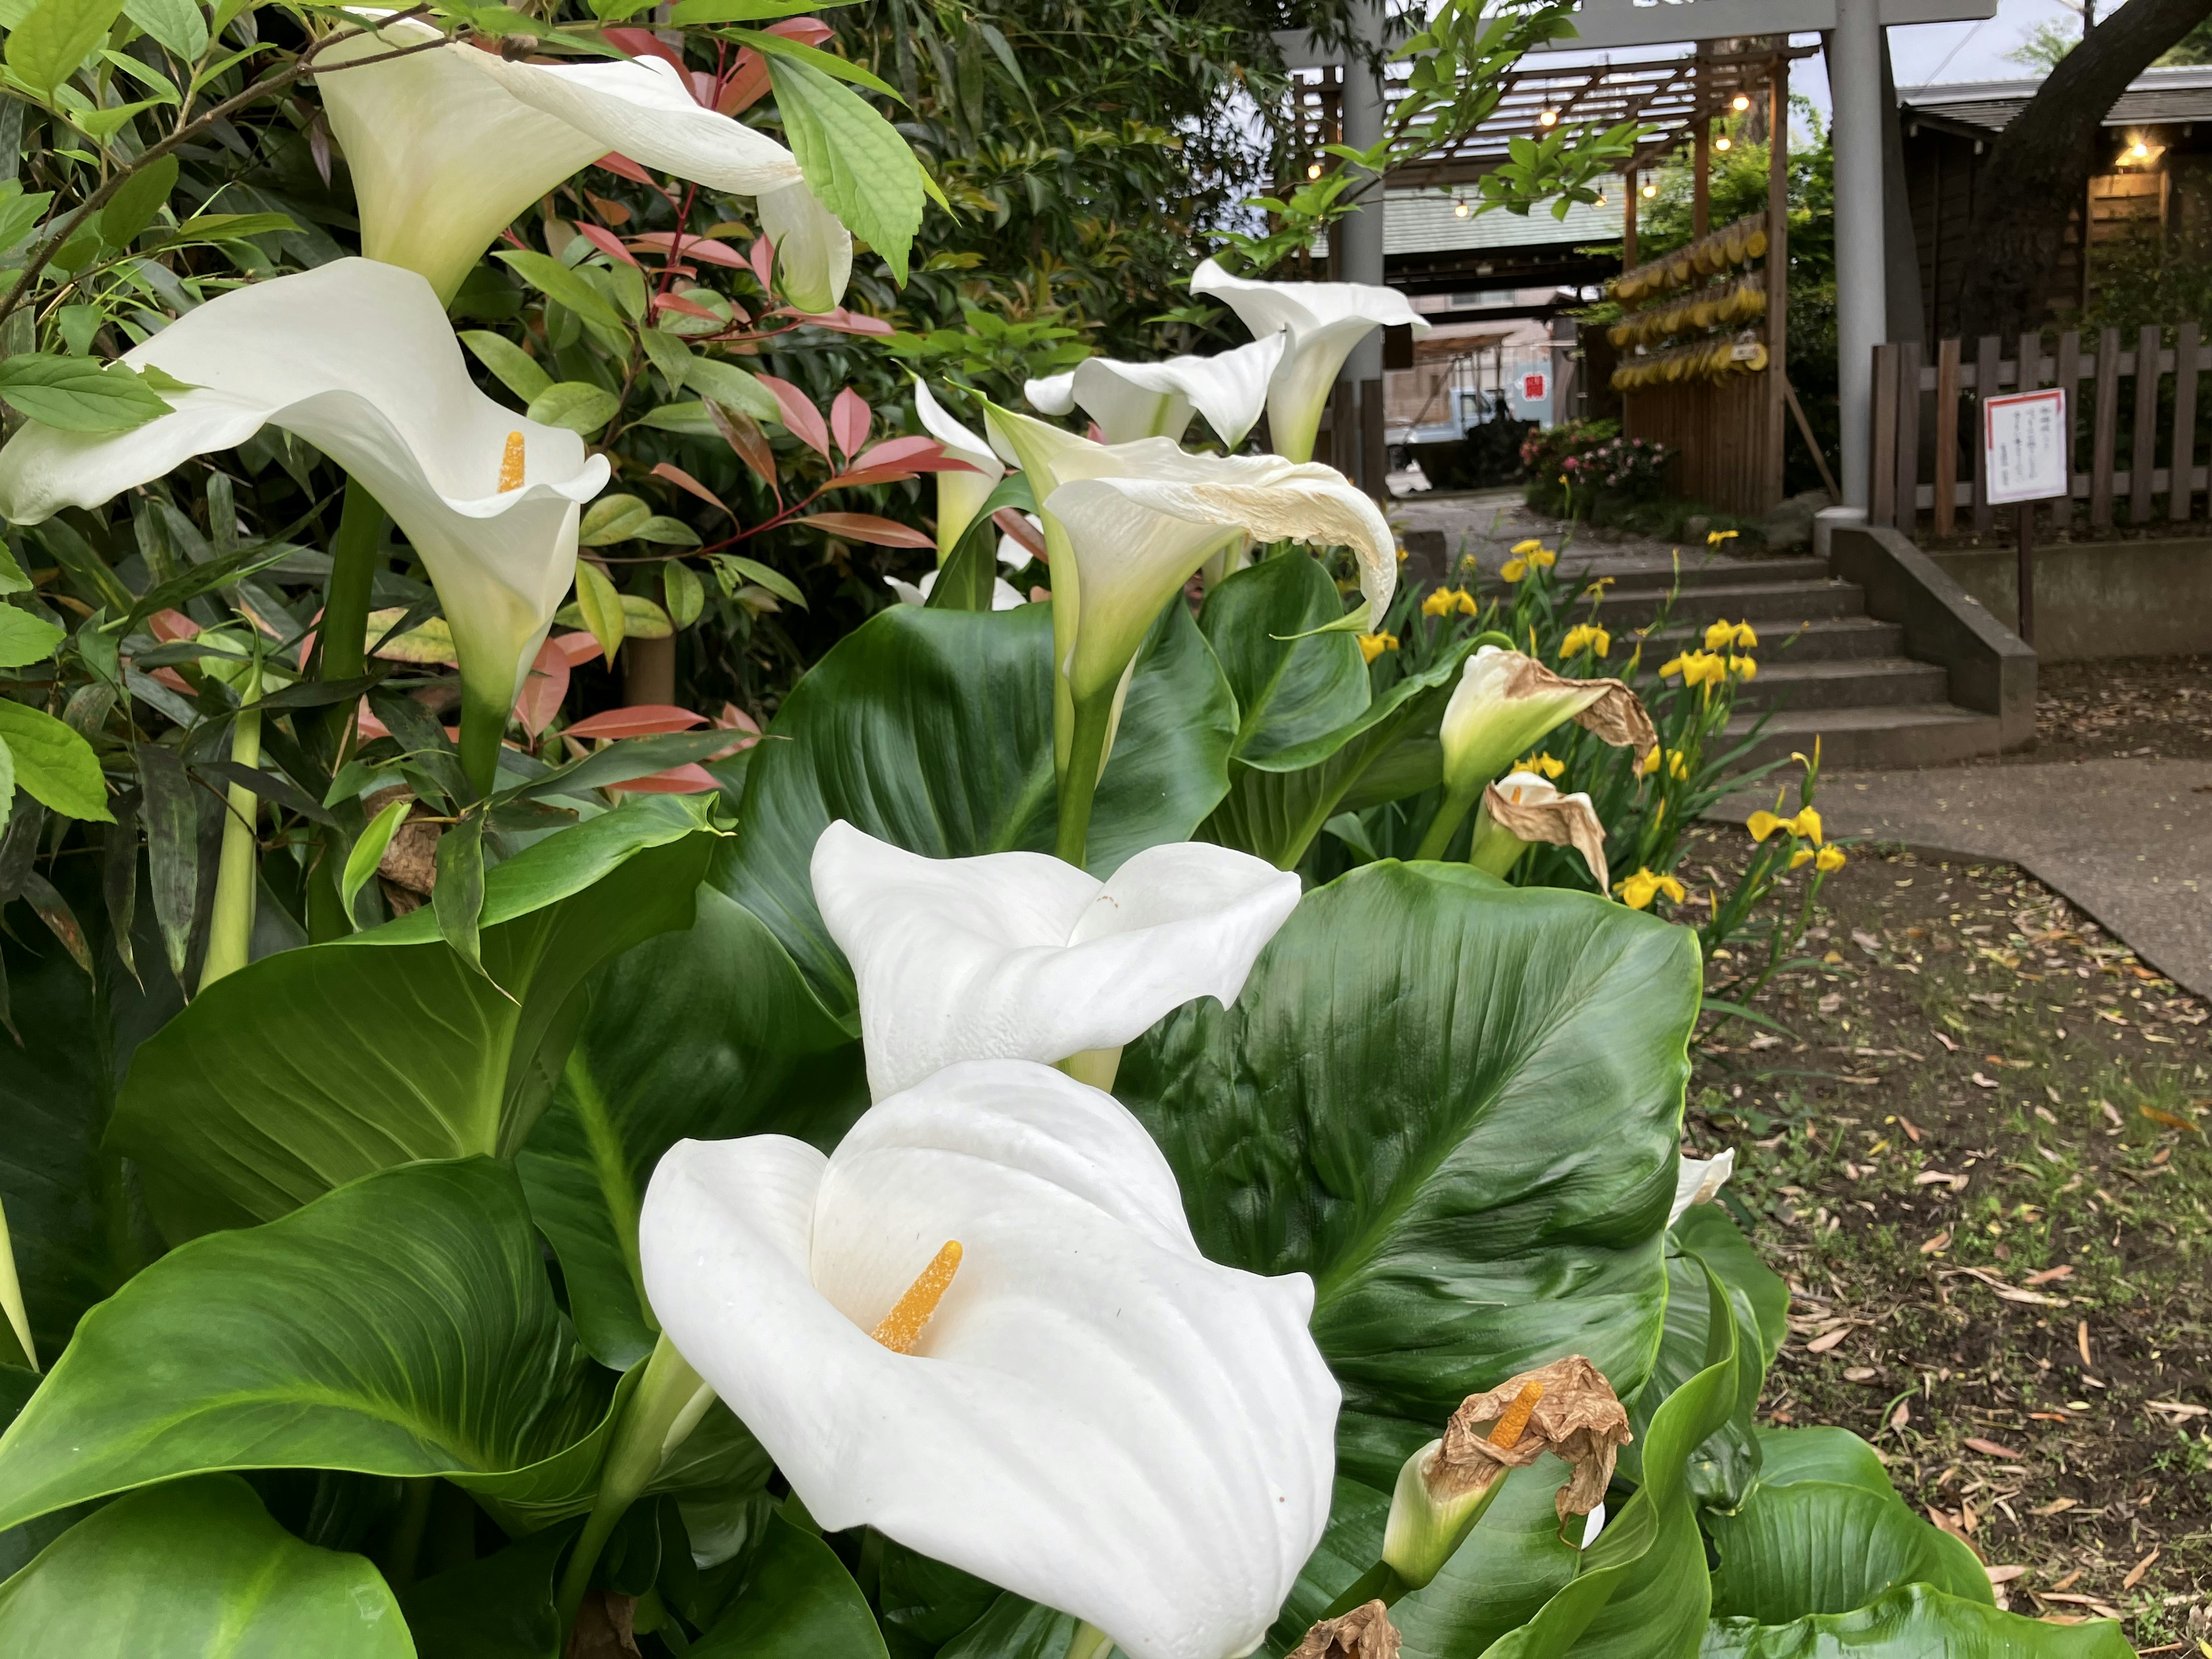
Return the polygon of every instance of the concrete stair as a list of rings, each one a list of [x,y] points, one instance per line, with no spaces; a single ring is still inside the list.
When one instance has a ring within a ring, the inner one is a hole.
[[[1998,718],[1957,707],[1948,700],[1946,667],[1905,657],[1900,627],[1867,617],[1859,586],[1830,578],[1825,561],[1807,557],[1744,559],[1684,555],[1679,566],[1667,556],[1570,552],[1560,568],[1581,585],[1610,577],[1600,615],[1617,638],[1649,628],[1644,649],[1667,656],[1701,645],[1705,627],[1714,620],[1748,621],[1759,635],[1758,677],[1746,686],[1727,736],[1741,742],[1765,719],[1756,741],[1740,763],[1747,768],[1821,744],[1824,768],[1889,769],[1941,764],[1996,752],[2002,745]],[[1655,628],[1670,588],[1678,589],[1665,626]]]

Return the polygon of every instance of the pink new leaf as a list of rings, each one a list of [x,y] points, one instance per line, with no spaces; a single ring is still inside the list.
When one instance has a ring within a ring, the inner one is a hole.
[[[832,404],[830,416],[830,428],[840,452],[848,457],[855,456],[866,444],[873,418],[866,400],[850,386],[841,391]]]

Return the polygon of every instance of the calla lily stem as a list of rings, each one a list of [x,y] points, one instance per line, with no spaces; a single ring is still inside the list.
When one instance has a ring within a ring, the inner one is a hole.
[[[1114,1650],[1113,1641],[1106,1633],[1087,1622],[1079,1622],[1066,1653],[1066,1659],[1107,1659]]]
[[[496,784],[500,750],[511,706],[504,702],[493,702],[465,678],[462,684],[459,755],[465,772],[481,796],[489,798]]]
[[[214,981],[247,965],[258,890],[258,795],[240,783],[232,783],[228,790],[224,827],[208,941],[198,989],[204,993]],[[257,768],[260,760],[262,714],[250,707],[234,717],[230,756],[233,763],[248,768]],[[257,666],[240,684],[240,702],[251,705],[260,696],[260,676]]]
[[[556,1599],[560,1627],[564,1636],[573,1626],[601,1552],[617,1524],[714,1402],[714,1395],[663,1334],[622,1410],[599,1474],[599,1490],[592,1510],[561,1578]]]
[[[331,568],[326,586],[320,630],[321,678],[327,682],[356,678],[366,672],[368,620],[372,604],[377,553],[381,544],[386,516],[380,505],[361,481],[349,477],[338,525],[331,544]],[[343,763],[353,714],[351,705],[335,705],[328,714],[333,771]]]
[[[1474,791],[1463,793],[1454,791],[1446,794],[1414,854],[1416,860],[1433,860],[1442,859],[1453,836],[1474,802],[1476,796]]]
[[[1113,713],[1114,689],[1110,684],[1104,693],[1075,700],[1072,735],[1067,763],[1060,780],[1058,828],[1055,849],[1058,857],[1079,868],[1085,867],[1088,830],[1094,798],[1106,758]]]

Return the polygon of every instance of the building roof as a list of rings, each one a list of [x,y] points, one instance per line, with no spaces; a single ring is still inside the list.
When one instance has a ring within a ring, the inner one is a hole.
[[[2212,64],[2150,68],[2135,79],[2103,119],[2105,127],[2130,127],[2212,119]],[[2039,76],[2009,80],[1946,83],[1899,88],[1899,104],[1913,114],[1942,118],[1992,132],[2001,132],[2024,107],[2042,84]]]
[[[1502,210],[1481,213],[1472,210],[1480,198],[1472,188],[1465,192],[1471,210],[1465,219],[1455,215],[1455,195],[1440,190],[1390,189],[1386,193],[1384,240],[1386,255],[1529,247],[1618,240],[1623,231],[1620,183],[1608,179],[1606,205],[1573,204],[1563,221],[1545,207],[1523,216]]]

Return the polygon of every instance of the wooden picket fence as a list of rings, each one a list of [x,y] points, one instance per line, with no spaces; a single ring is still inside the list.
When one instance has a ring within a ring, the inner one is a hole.
[[[2040,335],[2023,336],[2009,357],[1998,337],[1983,337],[1968,360],[1958,338],[1942,339],[1931,356],[1921,342],[1893,343],[1875,348],[1869,521],[1917,535],[1927,512],[1935,538],[1954,535],[1964,516],[1978,537],[1990,533],[1997,510],[1987,499],[1978,423],[1980,395],[2058,386],[2067,391],[2067,447],[2071,501],[2084,503],[2092,532],[2112,529],[2117,504],[2124,503],[2130,525],[2190,520],[2212,476],[2197,453],[2199,386],[2212,384],[2212,355],[2196,321],[2176,325],[2143,325],[2126,347],[2120,329],[2106,328],[2086,343],[2080,331],[2061,333],[2051,353]]]

